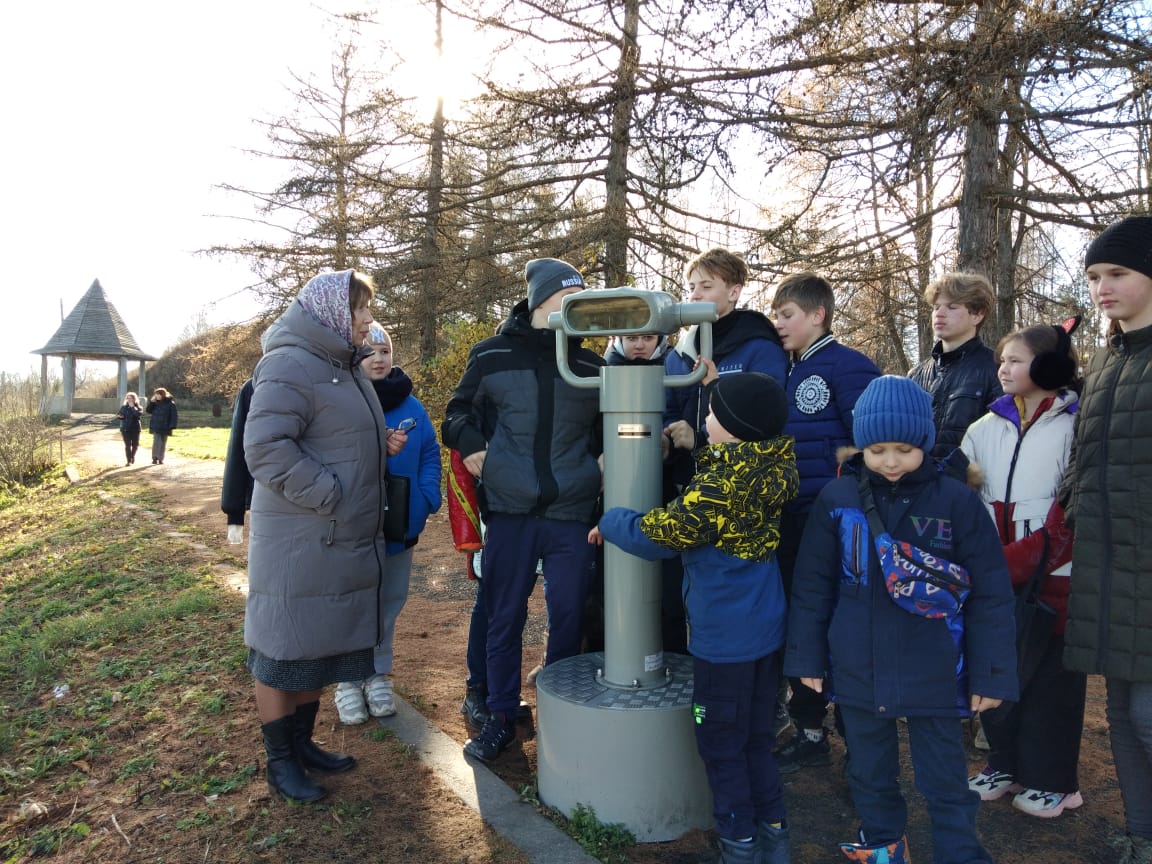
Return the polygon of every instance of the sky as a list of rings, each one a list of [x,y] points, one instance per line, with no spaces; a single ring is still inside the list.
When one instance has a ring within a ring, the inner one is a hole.
[[[242,220],[253,215],[252,201],[215,188],[226,181],[251,188],[276,182],[268,164],[244,153],[245,148],[262,148],[267,141],[255,121],[290,112],[293,78],[325,73],[337,38],[326,9],[305,0],[210,0],[180,5],[124,0],[62,0],[50,3],[17,3],[6,9],[0,39],[0,79],[6,83],[0,146],[6,206],[0,209],[0,239],[5,271],[5,314],[0,315],[0,373],[40,372],[40,356],[29,353],[45,345],[96,278],[143,351],[158,357],[202,318],[210,325],[249,319],[258,308],[242,290],[254,280],[243,263],[214,261],[195,254],[196,250],[257,236]],[[391,26],[411,30],[404,43],[434,51],[431,18],[412,0],[383,0]],[[366,4],[333,0],[325,8],[364,9]],[[95,364],[115,376],[115,363]],[[59,370],[60,358],[49,358],[49,368]]]

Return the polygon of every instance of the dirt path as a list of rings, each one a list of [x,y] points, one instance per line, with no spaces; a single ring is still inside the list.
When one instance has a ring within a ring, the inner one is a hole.
[[[397,625],[396,676],[398,692],[449,736],[462,743],[469,737],[458,709],[465,679],[464,656],[473,589],[465,575],[463,556],[454,550],[444,512],[432,518],[416,550],[410,599]],[[1107,843],[1116,840],[1123,828],[1122,807],[1110,754],[1103,705],[1103,681],[1094,676],[1090,681],[1081,763],[1081,790],[1086,804],[1053,820],[1039,820],[1014,811],[1008,798],[982,806],[978,823],[984,843],[1000,864],[1092,864],[1116,860]],[[160,493],[170,522],[188,528],[191,542],[199,542],[208,557],[218,556],[225,562],[218,572],[235,574],[237,547],[226,547],[225,518],[219,508],[221,461],[189,459],[170,450],[162,466],[139,464],[125,468],[121,441],[109,418],[94,417],[78,423],[66,433],[66,451],[81,464],[84,475],[126,474]],[[842,741],[836,740],[833,767],[802,772],[785,781],[794,841],[792,861],[803,864],[838,860],[834,843],[850,838],[856,822],[845,782],[841,776]],[[637,864],[688,864],[708,855],[706,837],[698,831],[674,843],[637,846],[627,856]],[[523,726],[519,743],[498,760],[494,770],[515,789],[534,783],[535,743],[530,726]],[[910,809],[909,838],[917,862],[931,861],[929,831],[922,799],[909,781],[905,787]],[[524,673],[538,662],[543,640],[543,606],[539,588],[530,603],[531,619],[525,642]],[[465,811],[454,816],[462,833],[476,830]],[[982,766],[985,754],[969,749],[972,772]],[[524,698],[534,703],[535,691],[525,687]],[[910,766],[905,765],[905,778],[911,778]]]

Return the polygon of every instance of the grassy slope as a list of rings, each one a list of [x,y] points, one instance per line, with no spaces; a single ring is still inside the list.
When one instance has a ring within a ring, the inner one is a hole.
[[[269,799],[259,774],[260,750],[242,637],[243,600],[217,583],[210,566],[229,554],[217,546],[211,559],[172,530],[152,493],[119,474],[99,483],[69,486],[57,476],[0,512],[0,733],[0,863],[50,856],[55,861],[119,862],[134,861],[192,862],[413,860],[396,852],[415,848],[426,861],[522,861],[518,853],[465,813],[454,824],[475,823],[471,830],[442,837],[420,818],[391,820],[413,806],[427,811],[430,798],[442,814],[463,805],[445,800],[415,756],[384,728],[356,730],[375,743],[360,785],[346,785],[319,808],[291,807]],[[173,447],[197,447],[202,436],[189,430],[174,437]],[[387,833],[366,829],[383,819],[390,822]],[[471,851],[464,858],[456,855],[461,842]]]

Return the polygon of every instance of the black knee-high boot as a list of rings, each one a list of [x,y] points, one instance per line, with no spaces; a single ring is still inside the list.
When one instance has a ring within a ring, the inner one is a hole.
[[[309,803],[323,799],[327,794],[327,790],[311,781],[308,777],[295,750],[295,715],[289,715],[261,725],[261,729],[267,756],[266,779],[272,790],[287,799],[299,803]]]
[[[353,756],[323,750],[313,742],[312,736],[319,705],[319,700],[297,706],[295,717],[295,751],[302,765],[310,770],[332,773],[348,771],[357,764]]]

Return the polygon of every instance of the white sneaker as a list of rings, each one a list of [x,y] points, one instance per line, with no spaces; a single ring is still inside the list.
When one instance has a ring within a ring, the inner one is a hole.
[[[364,686],[364,694],[366,698],[368,712],[374,717],[378,718],[391,716],[397,714],[393,696],[393,681],[386,676],[378,674],[368,678]]]
[[[1024,791],[1024,787],[1016,783],[1013,776],[1005,772],[998,771],[987,766],[978,774],[969,778],[968,783],[970,790],[978,793],[982,801],[989,801],[996,800],[1010,793],[1014,794]]]
[[[358,683],[342,682],[337,685],[334,698],[340,721],[346,725],[358,725],[367,721],[369,716],[362,687]]]
[[[1053,818],[1058,816],[1066,809],[1074,809],[1080,807],[1083,803],[1083,798],[1078,791],[1070,793],[1047,792],[1039,790],[1025,789],[1013,797],[1013,806],[1027,814],[1042,818]]]

